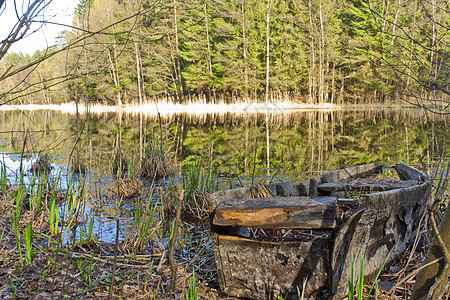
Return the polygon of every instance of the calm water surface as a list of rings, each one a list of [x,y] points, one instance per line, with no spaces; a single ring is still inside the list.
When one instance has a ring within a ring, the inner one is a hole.
[[[72,158],[78,158],[90,171],[84,176],[91,198],[85,213],[96,215],[95,230],[103,241],[111,241],[115,231],[115,223],[107,221],[115,212],[115,206],[103,197],[97,195],[114,188],[113,158],[119,147],[127,162],[137,162],[149,147],[158,151],[162,149],[180,172],[185,170],[186,164],[200,158],[206,164],[213,164],[217,178],[217,189],[223,189],[259,182],[290,180],[304,182],[326,170],[373,162],[390,165],[401,161],[420,167],[434,161],[444,150],[446,158],[450,156],[450,149],[442,149],[442,128],[449,125],[450,117],[435,117],[429,120],[421,110],[409,108],[376,110],[294,111],[281,113],[241,114],[232,113],[214,114],[175,114],[158,117],[154,115],[114,113],[73,115],[49,111],[0,111],[0,161],[7,166],[11,182],[21,165],[26,172],[38,155],[47,154],[51,158],[53,169],[51,175],[61,174],[63,183],[71,176],[67,166]],[[124,218],[133,216],[133,203],[124,203],[121,214]],[[122,237],[134,227],[131,219],[122,229]],[[180,178],[178,173],[170,180],[179,184]],[[157,185],[166,186],[168,179],[160,180]]]

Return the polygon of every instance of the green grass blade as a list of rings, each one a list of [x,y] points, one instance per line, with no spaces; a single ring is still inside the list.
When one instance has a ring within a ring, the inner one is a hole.
[[[365,256],[362,249],[360,250],[359,259],[359,272],[357,290],[357,298],[358,300],[362,300],[363,295],[364,279],[364,262]]]
[[[349,272],[348,291],[348,299],[351,300],[354,298],[354,294],[355,288],[354,284],[355,282],[355,265],[354,259],[352,254],[351,253],[350,261]]]
[[[379,270],[369,291],[367,296],[369,297],[371,294],[374,287],[377,286],[377,282],[380,275],[389,257],[393,250],[392,248],[391,250],[386,257],[383,262]]]

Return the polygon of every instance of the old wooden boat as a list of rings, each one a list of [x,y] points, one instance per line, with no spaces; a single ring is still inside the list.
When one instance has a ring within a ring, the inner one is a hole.
[[[432,185],[425,174],[403,163],[393,166],[398,174],[398,180],[380,180],[372,175],[379,173],[384,166],[371,164],[332,171],[323,175],[320,179],[312,179],[307,187],[289,182],[217,192],[210,197],[216,207],[211,218],[211,229],[220,286],[224,294],[234,297],[256,299],[276,299],[281,296],[285,299],[299,299],[298,295],[302,293],[311,299],[342,299],[346,294],[351,255],[357,256],[361,249],[365,256],[364,275],[367,281],[374,277],[387,257],[387,265],[401,255],[413,239],[425,210]]]

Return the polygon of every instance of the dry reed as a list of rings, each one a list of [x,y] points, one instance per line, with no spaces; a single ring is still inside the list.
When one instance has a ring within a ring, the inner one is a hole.
[[[166,156],[162,155],[150,155],[142,161],[142,165],[139,171],[140,176],[149,178],[153,179],[154,178],[161,178],[165,177],[174,173],[174,169],[170,161]]]
[[[49,159],[48,155],[44,154],[45,155],[39,155],[37,159],[32,165],[30,169],[32,172],[37,173],[45,173],[43,172],[49,173],[52,169],[50,158]]]

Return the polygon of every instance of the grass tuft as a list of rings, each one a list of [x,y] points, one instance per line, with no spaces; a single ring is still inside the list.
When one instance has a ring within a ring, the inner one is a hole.
[[[165,177],[170,175],[174,173],[175,171],[169,159],[165,154],[161,152],[160,147],[158,147],[152,143],[149,143],[149,145],[145,152],[144,158],[143,158],[141,163],[141,167],[139,171],[140,176],[152,179],[156,178],[156,179]]]
[[[47,155],[49,154],[39,154],[37,159],[36,162],[33,163],[31,167],[31,171],[34,173],[45,173],[43,172],[49,173],[53,168],[51,164],[50,157]]]
[[[183,188],[185,191],[185,196],[184,213],[189,217],[197,221],[202,221],[207,220],[208,217],[213,208],[209,198],[209,194],[214,191],[214,187],[215,179],[213,166],[210,164],[204,168],[201,159],[197,158],[196,160],[186,165],[186,169],[182,176],[183,182]]]

